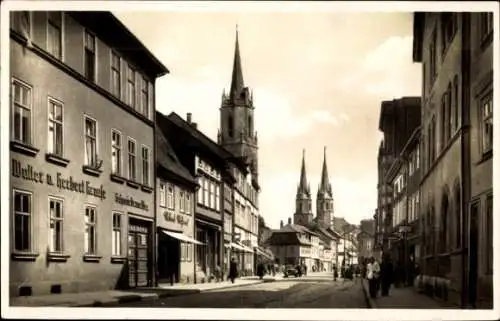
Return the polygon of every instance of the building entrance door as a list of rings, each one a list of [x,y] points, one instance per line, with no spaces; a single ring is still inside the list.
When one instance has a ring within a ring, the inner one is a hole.
[[[129,286],[133,288],[135,287],[148,286],[150,260],[149,253],[151,253],[149,238],[149,229],[147,225],[132,220],[129,222],[128,241],[128,256],[129,278]]]

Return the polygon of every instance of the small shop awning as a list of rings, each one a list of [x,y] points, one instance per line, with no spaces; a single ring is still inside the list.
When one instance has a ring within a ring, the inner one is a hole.
[[[232,242],[231,245],[232,248],[242,251],[246,252],[253,253],[253,250],[245,246],[238,242]]]
[[[198,241],[181,233],[166,231],[163,230],[164,233],[168,235],[181,241],[191,243],[200,245],[204,245],[204,243]]]

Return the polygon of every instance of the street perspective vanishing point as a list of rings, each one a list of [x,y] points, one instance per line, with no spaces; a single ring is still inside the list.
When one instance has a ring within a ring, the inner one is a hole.
[[[494,275],[493,192],[493,43],[497,40],[498,12],[477,10],[376,12],[310,11],[173,11],[139,6],[132,11],[58,8],[47,3],[45,10],[16,6],[13,0],[2,4],[9,30],[4,49],[10,53],[2,70],[9,82],[2,93],[2,137],[8,156],[2,159],[3,177],[10,182],[2,188],[3,266],[8,266],[8,284],[4,281],[6,308],[83,307],[112,315],[112,307],[148,313],[144,308],[205,308],[304,309],[372,309],[380,312],[397,309],[462,311],[493,310]]]

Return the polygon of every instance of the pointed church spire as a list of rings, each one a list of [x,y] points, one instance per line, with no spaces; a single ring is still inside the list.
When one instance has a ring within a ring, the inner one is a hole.
[[[306,176],[305,157],[305,149],[303,149],[303,153],[301,169],[300,183],[299,184],[298,191],[303,192],[307,192],[309,189]]]
[[[327,167],[326,152],[326,145],[324,148],[324,159],[322,171],[321,182],[320,186],[320,190],[327,191],[329,191],[330,187],[330,183],[329,180]]]
[[[234,99],[238,97],[244,87],[243,75],[242,71],[240,54],[239,50],[238,29],[238,25],[236,25],[236,34],[235,49],[233,66],[231,86],[230,89],[230,96]]]

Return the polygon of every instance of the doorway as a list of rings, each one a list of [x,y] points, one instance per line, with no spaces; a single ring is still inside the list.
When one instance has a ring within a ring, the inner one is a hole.
[[[129,287],[133,288],[137,287],[148,286],[150,275],[150,261],[151,248],[149,223],[140,221],[141,220],[130,219],[129,223],[128,240],[128,259],[129,281]]]
[[[158,233],[158,278],[160,283],[178,283],[180,279],[180,241],[169,236],[164,233]]]

